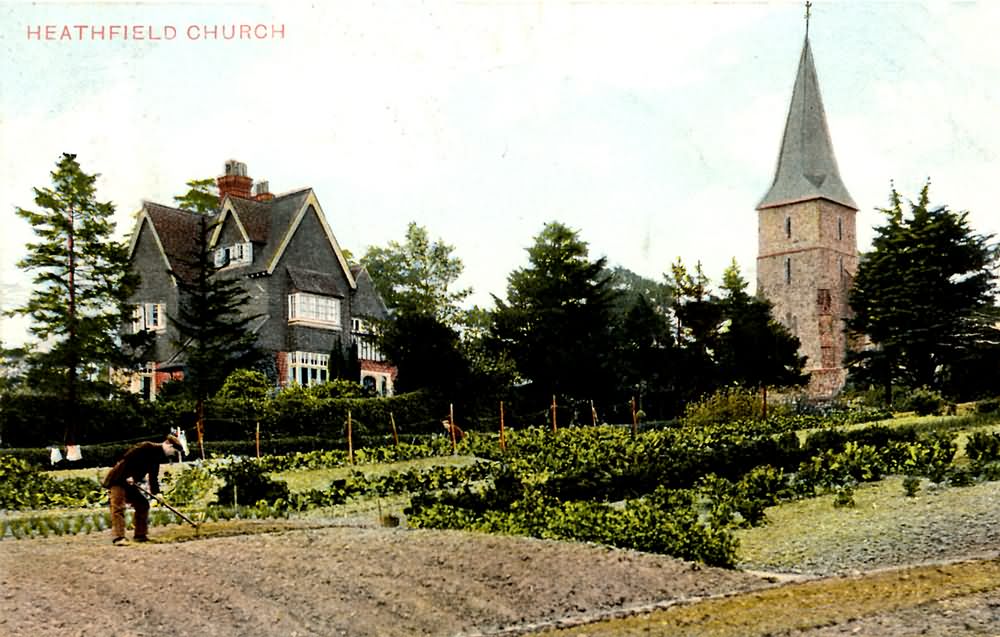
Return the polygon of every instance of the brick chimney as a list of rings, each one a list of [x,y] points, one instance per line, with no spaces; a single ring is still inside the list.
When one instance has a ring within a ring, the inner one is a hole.
[[[221,202],[227,195],[247,199],[251,199],[251,189],[253,185],[253,180],[247,176],[247,168],[245,163],[234,160],[230,160],[225,163],[225,174],[217,178],[217,183]]]
[[[273,200],[274,196],[269,190],[269,183],[265,180],[261,180],[256,183],[253,188],[254,200],[261,202]]]

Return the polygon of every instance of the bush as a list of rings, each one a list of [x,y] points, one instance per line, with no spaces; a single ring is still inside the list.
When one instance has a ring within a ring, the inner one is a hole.
[[[976,403],[976,412],[982,414],[993,414],[1000,411],[1000,398],[991,398],[982,400]]]
[[[210,472],[224,481],[218,492],[218,503],[225,505],[254,505],[262,500],[272,505],[278,500],[289,501],[289,490],[286,483],[271,479],[255,459],[232,459],[231,462],[217,465],[211,468]]]
[[[761,395],[754,390],[737,387],[722,388],[703,397],[698,401],[687,405],[684,412],[683,421],[685,425],[695,427],[702,427],[736,421],[745,421],[760,420],[763,416]]]
[[[912,391],[906,401],[905,406],[919,415],[923,416],[943,414],[948,406],[947,401],[937,392],[926,387],[922,387]]]
[[[915,497],[919,491],[921,483],[921,479],[916,476],[909,475],[904,478],[902,483],[906,497]]]
[[[969,437],[966,443],[965,452],[970,461],[980,463],[986,463],[1000,460],[1000,432],[974,432]]]

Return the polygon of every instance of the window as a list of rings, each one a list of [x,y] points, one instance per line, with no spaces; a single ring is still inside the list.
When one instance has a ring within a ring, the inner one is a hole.
[[[790,284],[792,276],[791,263],[791,257],[786,257],[784,262],[785,276],[785,280],[786,284]]]
[[[288,383],[296,383],[302,386],[307,386],[325,383],[328,379],[329,354],[296,351],[288,353],[287,377]]]
[[[843,240],[843,220],[842,218],[838,218],[838,240]]]
[[[144,303],[134,306],[132,327],[134,334],[144,330],[160,331],[165,329],[166,325],[166,320],[164,308],[164,304],[160,303]]]
[[[791,238],[792,226],[792,221],[790,217],[786,217],[785,222],[785,232],[787,238]]]
[[[298,292],[288,295],[288,322],[305,322],[317,324],[324,327],[339,328],[341,323],[340,300],[338,298]]]
[[[252,243],[248,242],[242,242],[226,246],[220,247],[215,250],[214,257],[214,263],[216,267],[225,267],[229,265],[242,265],[251,263],[253,254]]]

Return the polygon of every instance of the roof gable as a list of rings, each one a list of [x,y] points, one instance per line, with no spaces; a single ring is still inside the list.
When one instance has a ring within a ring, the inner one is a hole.
[[[325,216],[313,191],[310,189],[306,191],[299,210],[295,213],[283,234],[281,240],[276,246],[267,263],[267,273],[273,274],[293,237],[303,220],[310,211],[315,215],[323,230],[325,237],[333,251],[352,290],[356,288],[357,284],[341,249],[326,220]],[[273,237],[269,243],[274,244]]]
[[[130,258],[135,249],[140,234],[147,226],[152,233],[164,260],[164,264],[172,276],[177,275],[187,280],[193,275],[191,263],[196,259],[197,240],[199,231],[198,223],[199,215],[191,212],[144,201],[143,207],[137,216],[137,222],[130,244]]]

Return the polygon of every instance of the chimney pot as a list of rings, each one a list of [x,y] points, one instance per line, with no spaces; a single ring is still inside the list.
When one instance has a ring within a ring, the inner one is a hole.
[[[227,196],[238,197],[246,199],[252,199],[251,191],[253,183],[252,179],[247,176],[247,168],[245,163],[232,159],[225,162],[225,174],[217,178],[220,202]]]

